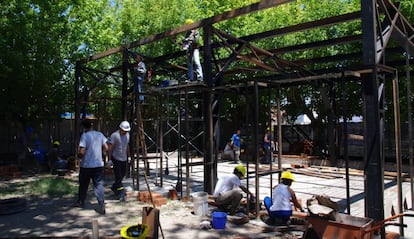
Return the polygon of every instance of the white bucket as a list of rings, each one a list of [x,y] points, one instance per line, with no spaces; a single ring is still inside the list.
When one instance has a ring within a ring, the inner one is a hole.
[[[195,215],[203,216],[207,215],[208,211],[208,193],[204,192],[196,192],[192,194],[192,195],[194,210]]]

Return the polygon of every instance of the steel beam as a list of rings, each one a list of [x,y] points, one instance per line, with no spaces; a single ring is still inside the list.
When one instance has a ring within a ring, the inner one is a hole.
[[[382,101],[378,99],[379,95],[384,95],[379,90],[379,82],[376,61],[376,42],[378,38],[377,31],[376,0],[366,0],[361,2],[362,31],[363,39],[363,64],[372,70],[361,75],[362,80],[364,107],[364,144],[365,148],[364,153],[365,169],[364,167],[365,185],[365,216],[371,218],[376,221],[380,221],[384,219],[384,189],[383,164],[384,160],[383,149],[383,115],[379,114]],[[380,234],[385,235],[384,231]]]
[[[262,0],[262,1],[217,15],[198,21],[188,25],[184,25],[180,27],[161,33],[150,36],[141,40],[136,41],[116,47],[94,55],[88,57],[80,61],[82,63],[88,63],[86,62],[97,60],[104,57],[121,52],[124,49],[129,49],[133,48],[156,41],[166,38],[171,37],[178,34],[183,33],[189,30],[202,27],[240,16],[251,13],[266,9],[287,3],[293,0]]]

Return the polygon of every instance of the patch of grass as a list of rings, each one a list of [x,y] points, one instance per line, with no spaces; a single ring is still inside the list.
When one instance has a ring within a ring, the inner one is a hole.
[[[1,198],[5,198],[13,196],[21,192],[22,188],[24,188],[26,183],[22,182],[15,182],[17,183],[8,184],[10,183],[4,184],[3,183],[0,192],[0,196]]]
[[[66,178],[61,178],[51,177],[49,178],[39,178],[34,180],[28,181],[23,181],[7,184],[9,185],[1,190],[0,197],[13,196],[17,194],[37,196],[35,195],[53,196],[76,195],[77,191],[77,182]]]
[[[32,195],[36,194],[49,195],[47,196],[68,195],[74,195],[77,191],[77,187],[74,182],[64,178],[46,178],[31,182],[28,186],[28,190]]]

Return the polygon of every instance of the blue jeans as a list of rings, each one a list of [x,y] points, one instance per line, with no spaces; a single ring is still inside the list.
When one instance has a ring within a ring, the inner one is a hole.
[[[116,194],[122,196],[122,195],[124,192],[123,184],[122,181],[126,173],[127,165],[127,161],[121,161],[117,160],[114,158],[112,158],[113,166],[113,170],[115,178],[115,181],[112,187]]]
[[[104,171],[103,167],[93,168],[84,168],[80,167],[79,178],[78,199],[80,202],[84,202],[86,199],[88,189],[90,180],[92,179],[93,184],[94,188],[94,192],[99,204],[103,204],[104,202]]]
[[[196,80],[201,81],[203,80],[203,76],[202,67],[200,62],[199,49],[189,49],[187,52],[187,56],[188,78],[191,82],[192,81]],[[197,79],[194,79],[194,71],[196,74]],[[195,66],[195,70],[193,64],[193,62]]]
[[[144,76],[138,76],[136,80],[137,82],[136,81],[137,87],[137,92],[139,95],[138,97],[140,101],[144,101],[144,95],[142,93],[142,89],[144,80]]]
[[[285,210],[271,211],[270,208],[272,205],[272,200],[270,197],[266,196],[263,201],[270,218],[277,219],[275,218],[279,218],[286,221],[289,220],[289,219],[292,214],[292,210]]]

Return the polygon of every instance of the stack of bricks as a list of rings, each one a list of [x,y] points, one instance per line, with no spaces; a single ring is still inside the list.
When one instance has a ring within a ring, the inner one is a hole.
[[[8,165],[10,166],[4,165],[6,166],[0,166],[0,179],[6,179],[17,178],[21,176],[21,172],[19,170],[17,166],[13,165]]]
[[[155,207],[159,207],[165,204],[167,204],[168,200],[167,198],[162,196],[162,194],[153,192],[151,192],[153,202],[155,205]],[[150,192],[148,191],[140,191],[138,194],[138,200],[145,203],[152,203],[151,201]]]

